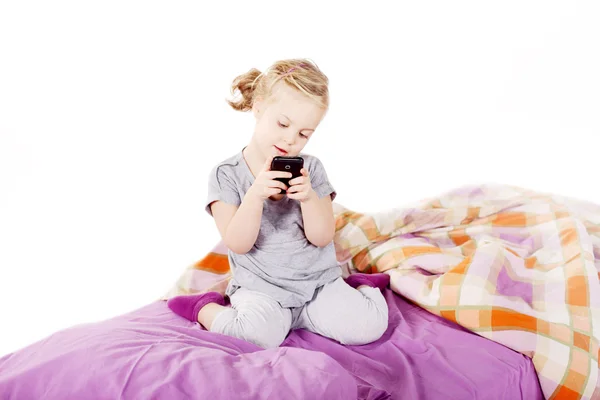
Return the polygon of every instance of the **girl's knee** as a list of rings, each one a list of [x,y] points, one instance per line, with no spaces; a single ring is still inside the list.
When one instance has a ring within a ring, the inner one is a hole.
[[[289,332],[289,323],[284,319],[281,320],[274,318],[265,321],[264,318],[254,318],[243,313],[234,311],[230,315],[226,315],[221,319],[216,319],[212,331],[241,339],[254,344],[265,349],[279,347],[286,337]]]
[[[250,334],[245,340],[258,346],[264,349],[278,348],[283,342],[288,335],[273,335],[275,334],[261,335],[263,336]]]
[[[378,313],[378,316],[370,321],[370,324],[367,326],[361,341],[359,337],[359,344],[366,344],[374,342],[378,340],[383,336],[386,331],[388,327],[388,323],[387,312],[385,316]]]
[[[352,321],[350,326],[339,333],[339,340],[341,344],[356,345],[362,345],[371,343],[380,339],[384,334],[388,327],[388,311],[387,304],[384,306],[371,306],[364,312],[360,314]]]
[[[365,325],[360,329],[352,329],[342,333],[341,334],[339,339],[340,343],[350,345],[362,345],[374,342],[380,339],[388,328],[387,320],[380,318],[369,325]]]
[[[289,330],[286,331],[284,327],[279,324],[265,324],[261,327],[251,324],[239,324],[239,320],[235,320],[231,323],[238,326],[231,326],[223,332],[226,334],[247,341],[265,349],[279,347],[286,337]]]
[[[291,312],[287,309],[282,309],[278,302],[263,294],[240,289],[232,297],[232,308],[222,312],[214,319],[211,331],[244,340],[263,348],[277,348],[285,339],[290,330],[291,322]]]

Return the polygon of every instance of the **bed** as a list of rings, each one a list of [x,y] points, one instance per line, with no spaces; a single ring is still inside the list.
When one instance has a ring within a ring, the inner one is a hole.
[[[390,288],[384,292],[390,309],[388,329],[379,341],[363,346],[345,346],[304,330],[293,331],[279,348],[266,350],[241,340],[213,333],[170,312],[165,301],[170,296],[224,289],[230,277],[225,249],[221,242],[200,261],[188,266],[165,295],[144,307],[104,321],[74,326],[0,358],[0,396],[1,400],[42,399],[506,399],[592,399],[598,396],[598,339],[600,248],[600,207],[510,187],[482,186],[462,188],[408,207],[371,214],[355,213],[336,204],[336,249],[343,274],[381,272],[391,274]],[[549,280],[558,272],[567,278]]]
[[[342,346],[331,340],[303,330],[293,331],[279,349],[264,350],[245,341],[209,332],[171,312],[163,300],[109,320],[76,326],[63,330],[0,359],[0,391],[2,400],[47,399],[381,399],[543,399],[532,361],[523,355],[472,333],[409,302],[388,289],[385,294],[390,308],[390,326],[380,341],[364,346]]]

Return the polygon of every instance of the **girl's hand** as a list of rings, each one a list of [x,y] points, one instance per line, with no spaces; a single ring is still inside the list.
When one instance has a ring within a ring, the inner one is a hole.
[[[280,193],[281,189],[286,190],[287,186],[281,182],[274,179],[277,178],[289,178],[293,175],[289,172],[279,171],[272,171],[270,169],[273,156],[267,157],[267,159],[261,171],[257,176],[254,182],[248,191],[259,198],[263,200]]]
[[[302,175],[289,181],[290,187],[287,191],[287,195],[289,198],[304,202],[313,198],[316,197],[316,192],[313,191],[308,171],[303,167],[301,171]]]

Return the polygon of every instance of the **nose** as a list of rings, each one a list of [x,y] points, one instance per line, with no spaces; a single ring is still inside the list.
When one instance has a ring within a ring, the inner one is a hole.
[[[291,130],[289,130],[284,137],[284,140],[288,145],[292,146],[295,142],[296,137],[294,132]]]

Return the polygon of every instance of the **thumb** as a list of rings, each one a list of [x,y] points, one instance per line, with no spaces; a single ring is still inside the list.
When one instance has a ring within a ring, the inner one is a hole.
[[[269,156],[268,156],[263,167],[263,170],[266,171],[270,171],[271,169],[271,164],[274,157],[273,155]]]

